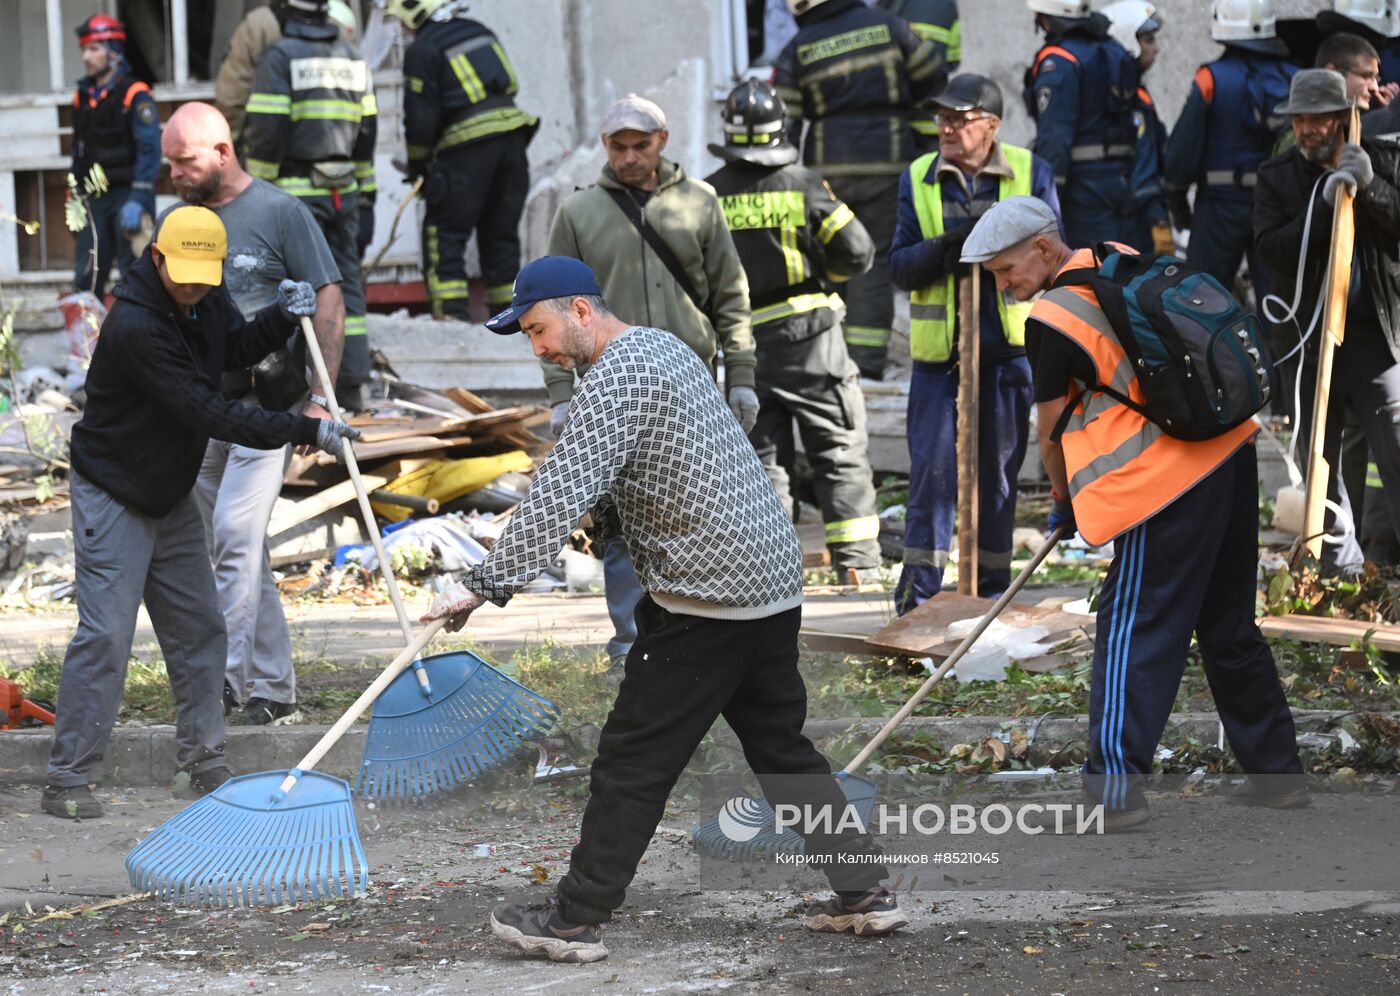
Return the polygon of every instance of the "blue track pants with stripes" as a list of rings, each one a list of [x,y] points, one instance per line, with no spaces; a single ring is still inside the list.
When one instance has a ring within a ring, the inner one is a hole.
[[[1092,677],[1089,751],[1084,770],[1085,789],[1112,810],[1144,807],[1141,778],[1150,772],[1157,743],[1169,719],[1194,631],[1210,687],[1230,745],[1246,774],[1299,775],[1301,768],[1296,749],[1294,726],[1268,645],[1255,623],[1257,556],[1257,465],[1254,445],[1246,445],[1204,479],[1157,514],[1118,537],[1097,610],[1097,632]]]

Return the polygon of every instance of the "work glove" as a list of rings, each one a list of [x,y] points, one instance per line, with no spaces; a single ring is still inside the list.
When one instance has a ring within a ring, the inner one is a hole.
[[[556,440],[560,437],[565,426],[570,408],[570,401],[564,401],[553,404],[551,408],[550,425],[551,431]]]
[[[745,434],[749,433],[756,423],[760,406],[758,398],[754,389],[746,386],[733,386],[728,393],[728,403],[730,408]]]
[[[1342,147],[1337,166],[1324,182],[1323,197],[1329,205],[1335,204],[1336,192],[1344,183],[1353,197],[1359,189],[1368,186],[1374,177],[1374,172],[1369,156],[1359,145],[1348,143]]]
[[[142,229],[142,218],[145,213],[145,206],[134,198],[126,201],[122,206],[119,213],[119,226],[124,234],[128,235]]]
[[[967,275],[970,271],[970,264],[962,263],[961,258],[963,246],[971,232],[973,225],[967,225],[954,231],[947,233],[940,237],[943,256],[942,264],[945,272],[958,276]]]
[[[1064,538],[1069,538],[1077,532],[1074,510],[1070,499],[1055,496],[1047,522],[1047,532],[1052,533],[1061,526],[1069,526],[1069,531]]]
[[[309,282],[284,279],[278,285],[276,301],[281,314],[290,321],[295,321],[302,316],[311,316],[315,314],[316,306],[316,291]]]
[[[447,617],[449,621],[445,628],[452,633],[461,630],[466,623],[471,613],[486,601],[483,597],[469,590],[459,580],[445,587],[435,598],[429,611],[420,618],[420,622],[426,623],[436,619]]]
[[[342,458],[345,439],[357,440],[361,438],[361,432],[357,429],[342,421],[334,420],[319,420],[317,432],[316,447],[322,451],[337,458]]]
[[[1192,225],[1193,215],[1187,192],[1183,190],[1170,193],[1168,208],[1172,224],[1177,230],[1189,231]]]

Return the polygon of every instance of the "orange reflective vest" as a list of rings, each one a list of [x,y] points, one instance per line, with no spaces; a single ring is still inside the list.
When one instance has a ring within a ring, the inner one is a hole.
[[[1088,544],[1102,545],[1156,514],[1214,470],[1255,435],[1257,428],[1252,420],[1210,440],[1190,441],[1173,438],[1135,409],[1076,381],[1072,386],[1075,398],[1060,442],[1065,458],[1071,499],[1079,532]],[[1030,317],[1067,337],[1082,348],[1094,365],[1099,383],[1114,389],[1145,407],[1146,398],[1125,352],[1089,285],[1053,287],[1034,304]],[[1072,269],[1098,267],[1090,249],[1079,249],[1056,277]]]

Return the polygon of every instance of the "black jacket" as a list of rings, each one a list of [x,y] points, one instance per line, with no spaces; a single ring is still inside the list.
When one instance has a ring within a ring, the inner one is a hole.
[[[1362,267],[1362,287],[1370,294],[1380,326],[1393,356],[1400,362],[1400,149],[1379,145],[1363,137],[1362,146],[1371,159],[1375,175],[1370,184],[1359,190],[1354,205],[1356,228],[1356,256]],[[1312,186],[1326,170],[1307,161],[1296,147],[1260,166],[1254,197],[1253,223],[1256,246],[1270,276],[1275,293],[1287,300],[1292,300]],[[1333,207],[1324,201],[1320,183],[1312,207],[1301,300],[1297,310],[1298,331],[1305,329],[1323,289],[1330,247]],[[1306,352],[1315,358],[1320,339],[1315,331]]]
[[[147,249],[115,291],[117,300],[103,324],[86,380],[87,404],[71,436],[72,469],[129,507],[149,516],[164,516],[192,491],[210,436],[255,448],[272,449],[290,443],[313,444],[317,437],[318,421],[292,413],[276,413],[224,399],[218,388],[221,372],[251,365],[286,342],[293,330],[274,305],[245,321],[224,286],[212,289],[187,320],[169,297]]]

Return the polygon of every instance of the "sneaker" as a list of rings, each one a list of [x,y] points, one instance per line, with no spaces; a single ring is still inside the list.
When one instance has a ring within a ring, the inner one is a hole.
[[[41,808],[43,812],[62,818],[78,820],[99,818],[103,816],[103,807],[92,794],[88,786],[84,784],[75,786],[45,786],[41,798]]]
[[[838,895],[809,907],[805,915],[805,926],[813,931],[838,933],[849,931],[859,936],[883,936],[908,925],[909,921],[898,905],[895,893],[882,887],[870,890],[858,897],[849,898]]]
[[[285,725],[297,722],[302,718],[296,703],[279,703],[263,698],[255,697],[250,699],[242,715],[242,725]]]
[[[1229,796],[1232,800],[1246,805],[1284,810],[1305,808],[1310,806],[1310,796],[1304,784],[1300,783],[1281,789],[1269,789],[1252,780],[1246,782],[1232,790]]]
[[[239,704],[238,700],[230,683],[226,680],[223,687],[223,714],[226,719],[234,712],[238,710]]]
[[[528,954],[543,954],[551,961],[571,963],[592,963],[607,957],[608,951],[600,938],[602,926],[598,924],[573,924],[564,920],[559,913],[557,896],[551,896],[546,903],[524,906],[505,903],[498,905],[490,915],[490,926],[494,935],[511,946]]]
[[[614,689],[619,688],[625,676],[627,655],[622,654],[611,657],[609,667],[599,675],[601,683],[607,687]]]
[[[231,779],[232,774],[229,768],[225,766],[221,766],[190,774],[189,787],[190,793],[197,798],[207,795]]]

